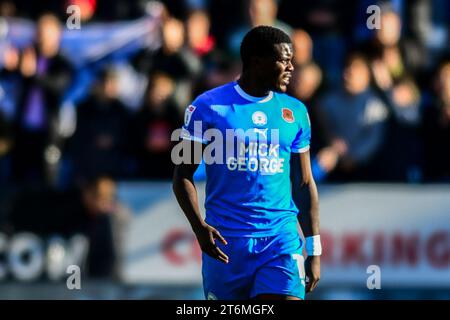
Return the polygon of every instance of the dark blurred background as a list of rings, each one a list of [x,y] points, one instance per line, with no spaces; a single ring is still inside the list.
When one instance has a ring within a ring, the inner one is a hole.
[[[182,126],[185,107],[201,92],[238,78],[240,70],[239,47],[241,39],[250,28],[261,24],[279,27],[291,35],[295,52],[295,72],[288,91],[307,105],[312,124],[312,158],[313,172],[329,212],[323,212],[324,227],[335,235],[347,232],[360,217],[346,216],[349,210],[364,210],[366,196],[366,225],[355,225],[354,230],[365,232],[383,220],[374,234],[393,228],[393,248],[404,247],[407,271],[401,263],[391,273],[391,289],[369,295],[364,280],[354,280],[341,284],[326,283],[314,298],[449,298],[450,276],[442,278],[443,289],[414,282],[418,274],[422,276],[437,270],[410,263],[419,247],[414,237],[415,228],[427,231],[426,239],[443,230],[443,238],[438,238],[437,253],[443,262],[437,272],[450,269],[450,205],[444,195],[450,196],[450,0],[381,1],[293,0],[169,0],[165,1],[131,0],[14,0],[0,0],[0,288],[0,298],[39,298],[40,287],[20,287],[37,283],[49,293],[43,297],[67,297],[59,292],[67,264],[81,265],[84,279],[103,282],[103,291],[84,293],[74,298],[200,298],[198,251],[180,212],[170,194],[172,131]],[[177,252],[194,252],[195,262],[187,267],[168,247],[177,246]],[[367,250],[375,257],[381,240],[375,236],[374,247]],[[345,223],[341,229],[333,229],[337,216]],[[204,180],[204,167],[195,174],[198,181]],[[347,198],[349,208],[335,209]],[[391,215],[403,210],[400,223]],[[165,276],[157,273],[166,268],[175,268]],[[401,241],[394,237],[397,230],[406,237]],[[398,194],[398,200],[390,201],[389,194]],[[345,269],[347,259],[344,253],[341,267]],[[368,19],[379,27],[368,28]],[[443,222],[435,226],[429,225],[430,220]],[[366,11],[375,4],[379,11]],[[185,231],[172,230],[175,224]]]

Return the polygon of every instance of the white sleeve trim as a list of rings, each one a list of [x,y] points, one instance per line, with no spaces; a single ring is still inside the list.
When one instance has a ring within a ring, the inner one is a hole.
[[[298,153],[303,153],[309,151],[310,147],[310,145],[307,145],[307,146],[297,149],[299,148],[293,148],[292,147],[291,152]]]
[[[183,136],[182,139],[185,140],[197,142],[199,142],[203,144],[208,144],[208,141],[204,140],[201,138],[193,136]]]

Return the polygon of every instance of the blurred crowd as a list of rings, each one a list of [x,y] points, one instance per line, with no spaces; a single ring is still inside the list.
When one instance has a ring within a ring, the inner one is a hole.
[[[450,182],[450,49],[449,45],[450,3],[444,0],[385,1],[281,0],[187,0],[147,1],[112,0],[22,1],[0,0],[0,19],[21,19],[24,23],[35,22],[33,44],[25,47],[3,46],[0,55],[0,226],[3,217],[11,217],[17,231],[32,226],[44,235],[56,229],[69,232],[84,229],[94,246],[94,274],[111,274],[111,260],[115,258],[114,239],[126,223],[126,213],[117,202],[115,180],[164,180],[172,177],[171,133],[182,125],[185,108],[199,93],[238,78],[240,70],[239,45],[246,32],[256,25],[273,25],[290,34],[293,42],[295,71],[288,92],[304,102],[308,109],[312,124],[312,158],[313,172],[317,181],[343,182],[352,181]],[[61,52],[62,33],[66,32],[67,8],[71,5],[79,6],[82,26],[136,20],[156,9],[159,13],[159,46],[138,49],[119,63],[107,63],[96,69],[95,78],[86,93],[74,101],[63,101],[80,71],[70,58],[79,52]],[[44,208],[52,225],[29,217],[33,208]],[[368,19],[373,13],[366,10],[371,5],[379,5],[381,16],[373,18],[375,28],[369,28]],[[58,215],[46,203],[53,208],[60,204],[66,215]],[[4,20],[0,20],[0,39],[5,31]]]
[[[427,0],[378,2],[372,1],[301,1],[251,0],[239,1],[173,0],[161,2],[147,1],[113,1],[79,0],[35,2],[1,0],[0,13],[3,17],[21,17],[36,21],[34,45],[25,48],[5,47],[2,53],[0,80],[0,185],[41,184],[59,186],[82,183],[103,175],[118,179],[170,179],[172,171],[170,156],[172,131],[181,126],[185,106],[200,92],[239,78],[239,47],[242,37],[251,27],[262,24],[277,26],[291,35],[295,52],[295,73],[289,91],[308,106],[313,128],[313,168],[317,181],[401,181],[405,182],[450,181],[449,137],[450,115],[450,70],[448,33],[450,8],[448,2]],[[99,70],[89,92],[77,101],[70,117],[61,99],[76,76],[77,70],[60,50],[60,41],[67,17],[65,9],[74,4],[80,7],[82,25],[140,18],[150,6],[158,5],[161,11],[160,44],[158,49],[142,48],[126,59],[127,70],[140,80],[125,84],[123,69],[109,63]],[[372,4],[379,5],[381,15],[372,30],[368,26],[369,13],[365,10]],[[73,133],[62,135],[60,129],[65,119],[73,123]],[[132,92],[134,104],[123,98],[123,87]]]

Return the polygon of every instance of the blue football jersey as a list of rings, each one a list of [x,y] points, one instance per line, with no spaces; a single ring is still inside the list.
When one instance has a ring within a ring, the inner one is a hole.
[[[297,229],[297,218],[298,210],[292,199],[290,177],[290,152],[300,153],[309,150],[311,131],[307,110],[303,103],[287,94],[271,92],[265,97],[254,97],[245,93],[235,81],[200,94],[186,109],[182,134],[183,139],[197,141],[207,145],[203,155],[206,166],[206,222],[216,228],[225,236],[242,237],[263,237],[272,236],[284,231],[289,232]]]

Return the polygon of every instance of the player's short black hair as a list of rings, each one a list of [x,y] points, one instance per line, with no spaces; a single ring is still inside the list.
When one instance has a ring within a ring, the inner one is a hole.
[[[240,53],[242,62],[244,67],[249,63],[251,57],[257,56],[262,57],[270,56],[275,53],[274,48],[275,44],[286,43],[291,43],[291,40],[288,34],[281,30],[277,28],[269,26],[257,26],[249,31],[244,37],[241,44],[240,49]]]

